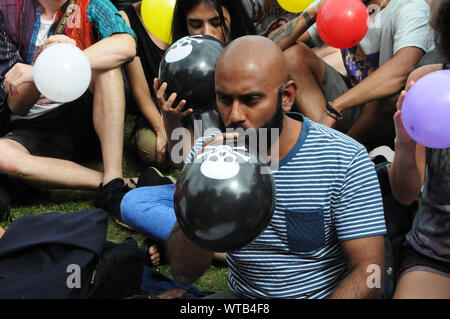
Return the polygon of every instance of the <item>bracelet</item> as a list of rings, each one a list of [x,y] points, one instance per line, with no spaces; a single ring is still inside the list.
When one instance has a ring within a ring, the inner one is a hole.
[[[325,108],[326,113],[331,117],[336,120],[342,120],[343,118],[343,113],[337,110],[330,105],[329,102],[327,102]]]
[[[309,26],[311,26],[314,22],[311,18],[309,14],[308,15],[307,11],[304,11],[302,15],[304,19]]]

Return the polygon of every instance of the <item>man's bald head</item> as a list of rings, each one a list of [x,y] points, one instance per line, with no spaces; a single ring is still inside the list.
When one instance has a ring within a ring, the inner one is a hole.
[[[216,79],[221,76],[221,72],[226,71],[238,72],[242,74],[258,74],[258,77],[269,79],[278,83],[282,83],[288,80],[288,72],[286,63],[282,52],[278,45],[266,37],[250,35],[241,37],[231,42],[224,50],[218,60],[216,66]]]

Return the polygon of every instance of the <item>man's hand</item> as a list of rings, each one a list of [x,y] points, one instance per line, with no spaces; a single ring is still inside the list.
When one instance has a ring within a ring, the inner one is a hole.
[[[76,42],[72,38],[66,37],[68,36],[57,34],[59,35],[53,35],[49,37],[44,41],[43,46],[43,50],[44,50],[50,46],[55,44],[58,43],[66,43],[71,44],[76,46]]]
[[[33,66],[21,63],[17,63],[5,74],[4,85],[6,90],[10,96],[18,96],[19,92],[18,88],[25,83],[34,83],[33,76],[34,67]]]

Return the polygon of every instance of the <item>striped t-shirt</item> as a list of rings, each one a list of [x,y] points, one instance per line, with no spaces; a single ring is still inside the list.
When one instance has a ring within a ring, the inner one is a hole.
[[[251,243],[239,250],[226,254],[230,270],[228,281],[231,290],[237,295],[247,298],[326,298],[336,289],[340,282],[348,273],[344,256],[340,241],[386,234],[386,229],[381,194],[376,173],[365,148],[353,139],[335,130],[316,123],[298,114],[292,114],[303,122],[301,134],[294,148],[279,162],[278,170],[273,172],[276,188],[276,206],[272,220],[263,233]],[[194,149],[202,144],[199,140]]]

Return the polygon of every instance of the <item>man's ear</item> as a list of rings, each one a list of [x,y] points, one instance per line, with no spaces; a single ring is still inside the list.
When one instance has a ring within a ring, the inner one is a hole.
[[[291,111],[292,105],[294,104],[297,90],[297,86],[295,82],[292,80],[288,80],[290,81],[286,82],[283,88],[282,95],[282,108],[284,112],[288,112]]]

